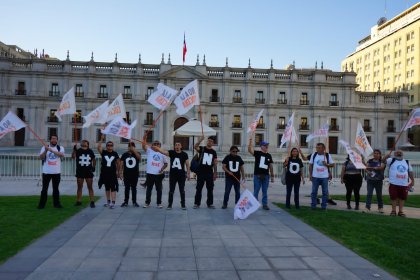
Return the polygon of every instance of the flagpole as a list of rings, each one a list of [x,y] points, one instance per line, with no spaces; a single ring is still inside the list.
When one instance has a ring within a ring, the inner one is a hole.
[[[157,122],[161,116],[163,114],[164,110],[161,110],[158,116],[154,121],[150,127],[149,127],[144,136],[144,140],[148,139],[147,138],[148,133],[154,128]]]
[[[397,143],[398,142],[408,123],[411,118],[412,115],[414,111],[413,109],[410,113],[410,114],[407,121],[405,123],[399,134],[396,139],[392,147],[389,151],[387,155],[386,156],[386,157],[390,157],[389,156],[395,148]]]
[[[75,145],[77,145],[78,141],[77,125],[77,112],[75,112],[74,115],[74,128],[75,132],[74,133],[75,141]]]
[[[201,104],[199,104],[199,108],[200,118],[201,128],[202,132],[202,136],[204,139],[204,132],[203,128],[202,117]]]
[[[29,125],[27,125],[27,127],[32,134],[45,146],[47,146],[47,144],[35,133]]]

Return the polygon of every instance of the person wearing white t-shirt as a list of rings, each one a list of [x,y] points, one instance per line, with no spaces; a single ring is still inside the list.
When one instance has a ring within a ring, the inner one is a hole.
[[[59,185],[61,178],[61,159],[64,155],[65,152],[63,147],[58,145],[58,137],[53,134],[50,138],[50,144],[42,147],[39,156],[42,161],[42,187],[38,209],[44,209],[47,201],[49,184],[52,180],[53,196],[53,204],[55,208],[63,208],[60,202],[59,193]]]
[[[330,155],[325,152],[325,145],[322,143],[318,143],[316,146],[316,153],[312,154],[309,163],[309,180],[312,181],[311,204],[311,208],[315,210],[317,203],[317,199],[318,189],[321,184],[322,190],[322,198],[321,207],[324,211],[327,207],[328,195],[328,188],[329,172],[329,168],[334,167],[334,163]]]
[[[385,157],[384,160],[389,170],[389,193],[392,204],[391,216],[396,216],[396,206],[398,200],[399,211],[397,216],[405,217],[405,213],[403,211],[404,203],[407,198],[409,189],[414,185],[413,169],[411,165],[407,160],[403,159],[403,153],[400,149],[394,152],[394,158]]]
[[[142,144],[143,149],[146,153],[147,160],[146,167],[146,199],[145,204],[142,208],[146,208],[150,207],[152,190],[154,185],[156,186],[157,196],[157,207],[161,209],[162,207],[162,182],[164,178],[164,171],[168,165],[165,155],[155,151],[144,141]],[[151,144],[154,146],[161,147],[161,143],[159,141],[155,141]]]

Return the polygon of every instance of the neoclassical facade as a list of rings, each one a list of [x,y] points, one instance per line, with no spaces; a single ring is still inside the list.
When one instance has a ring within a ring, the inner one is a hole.
[[[194,79],[198,79],[203,122],[218,131],[216,150],[225,154],[234,143],[245,153],[248,140],[247,127],[261,109],[265,109],[257,128],[254,145],[263,140],[270,142],[270,150],[276,157],[285,152],[286,148],[279,149],[280,140],[289,116],[295,111],[295,127],[304,152],[312,152],[313,143],[305,144],[306,136],[326,122],[330,123],[329,149],[331,153],[344,153],[337,140],[343,139],[353,144],[358,121],[362,123],[373,147],[385,150],[391,146],[409,113],[407,93],[356,92],[355,72],[335,72],[324,69],[295,69],[292,64],[285,70],[270,68],[257,70],[250,65],[246,68],[237,68],[227,65],[220,67],[208,67],[204,59],[200,64],[198,57],[196,65],[172,65],[169,58],[165,63],[163,56],[160,64],[142,64],[140,57],[138,62],[131,64],[119,63],[116,57],[114,62],[107,63],[93,61],[71,61],[68,55],[66,60],[38,58],[27,59],[6,57],[0,57],[0,114],[2,118],[10,109],[23,119],[41,137],[47,140],[50,134],[57,134],[62,145],[69,147],[73,146],[75,136],[94,142],[100,137],[99,126],[82,129],[81,115],[85,115],[109,98],[111,102],[118,94],[123,93],[128,121],[138,120],[133,138],[140,139],[157,117],[160,112],[147,102],[148,97],[160,82],[178,90]],[[158,138],[166,149],[172,147],[174,142],[173,130],[192,118],[200,118],[197,106],[186,115],[178,116],[175,111],[175,106],[171,105],[148,135],[150,140]],[[0,146],[5,147],[21,146],[38,148],[40,144],[34,135],[27,130],[11,133],[0,139]],[[61,123],[54,116],[63,95],[74,85],[76,92],[77,117],[65,115]],[[193,138],[181,138],[184,148],[192,150]],[[126,147],[125,140],[109,136],[122,150]]]

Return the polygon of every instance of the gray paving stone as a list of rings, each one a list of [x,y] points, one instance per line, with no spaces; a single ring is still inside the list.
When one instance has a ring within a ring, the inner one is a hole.
[[[145,280],[153,280],[154,278],[154,273],[152,272],[140,272],[138,271],[134,272],[118,271],[115,275],[113,279],[116,280],[140,280],[138,279]]]
[[[345,279],[348,280],[356,280],[360,278],[356,276],[356,275],[349,271],[345,269],[320,269],[315,272],[318,273],[322,279],[341,280]]]
[[[280,246],[289,246],[293,247],[302,246],[316,246],[316,244],[314,244],[305,239],[301,238],[281,238],[283,239],[278,239],[279,245]]]
[[[106,272],[113,273],[116,271],[120,264],[121,260],[117,259],[109,258],[105,256],[106,257],[96,258],[86,258],[80,265],[77,269],[76,271],[81,272],[92,271],[90,272],[101,271]]]
[[[125,257],[122,260],[120,268],[119,266],[119,271],[133,271],[131,272],[138,271],[158,271],[158,268],[159,258],[141,258]]]
[[[56,271],[69,272],[74,271],[80,266],[84,259],[80,258],[49,258],[38,267],[35,271],[39,272],[40,271]]]
[[[351,256],[347,257],[336,257],[333,259],[344,266],[344,267],[349,268],[356,268],[361,269],[359,268],[370,269],[375,268],[375,265],[374,265],[368,261],[360,257],[354,257]]]
[[[189,257],[194,257],[194,251],[192,245],[190,248],[189,246],[181,249],[178,247],[162,247],[160,251],[160,257],[163,258],[174,258],[178,257],[182,258]]]
[[[184,271],[197,270],[196,262],[196,258],[160,258],[159,261],[159,271],[169,271],[167,270],[174,271]]]
[[[225,247],[219,246],[195,246],[194,249],[194,254],[196,258],[211,257],[228,257],[228,253],[230,250],[229,248],[228,251]]]
[[[386,272],[381,269],[377,268],[369,269],[364,269],[362,268],[360,269],[355,268],[350,270],[351,272],[352,273],[357,276],[361,279],[373,279],[390,280],[394,280],[399,279],[395,277]],[[379,278],[378,276],[379,274]]]
[[[337,269],[339,269],[343,268],[341,265],[332,258],[330,257],[302,257],[303,261],[310,267],[314,269],[330,269],[333,267]]]
[[[220,246],[218,247],[224,246],[224,244],[221,239],[217,238],[193,238],[193,245],[196,246]]]
[[[63,246],[53,253],[51,257],[59,259],[64,258],[79,258],[83,259],[88,255],[89,255],[92,250],[92,248],[88,247],[71,247]]]
[[[155,230],[146,230],[148,231],[142,230],[138,230],[134,233],[133,238],[158,238],[160,239],[163,235],[163,231]]]
[[[236,271],[198,271],[198,275],[200,280],[220,280],[224,279],[233,280],[239,280],[239,277]]]
[[[291,247],[281,246],[272,246],[268,247],[258,247],[258,249],[262,254],[263,256],[270,257],[278,257],[295,256],[295,254],[291,251]]]
[[[102,280],[100,279],[108,280],[112,280],[114,275],[114,272],[100,271],[77,271],[69,278],[72,280],[87,280],[85,279],[94,280]]]
[[[296,256],[305,257],[322,257],[327,255],[322,251],[316,247],[290,247],[290,249]]]
[[[162,240],[157,238],[133,238],[130,243],[129,247],[160,247],[162,243]]]
[[[71,279],[73,272],[53,271],[41,271],[39,272],[34,272],[29,275],[28,276],[25,280],[62,280]],[[0,279],[4,279],[6,278],[2,278]]]
[[[21,251],[15,255],[15,258],[30,258],[34,257],[41,258],[47,258],[61,248],[59,247],[43,247],[31,245]]]
[[[304,263],[303,263],[301,259],[296,257],[277,257],[275,258],[269,258],[269,260],[273,266],[277,269],[291,270],[292,269],[308,269],[308,266]]]
[[[129,258],[131,257],[138,258],[147,258],[145,257],[153,258],[157,258],[159,257],[161,248],[159,247],[130,247],[132,248],[128,248],[128,249],[125,256]]]
[[[29,274],[29,272],[16,272],[18,271],[12,272],[1,272],[0,270],[0,279],[9,280],[22,280],[26,278]]]
[[[255,245],[250,239],[246,237],[247,238],[222,238],[222,240],[225,246],[228,247],[255,247]]]
[[[255,247],[230,247],[226,250],[227,252],[227,254],[231,257],[258,257],[262,256],[262,255],[259,250]]]
[[[281,276],[283,279],[292,280],[303,280],[301,279],[310,280],[319,280],[321,279],[319,275],[317,275],[314,271],[310,270],[279,270],[278,272]],[[330,278],[326,278],[324,279],[328,279]],[[342,280],[346,279],[344,278],[345,279],[340,279]]]
[[[324,252],[328,255],[332,257],[357,257],[358,255],[349,249],[344,247],[340,245],[341,246],[319,246],[318,248]]]
[[[274,246],[282,246],[283,242],[276,238],[268,236],[265,237],[251,238],[252,242],[258,247],[263,246],[261,247]]]
[[[276,280],[281,279],[275,272],[271,271],[265,271],[247,270],[240,270],[242,271],[238,271],[238,273],[240,277],[241,280],[253,280],[257,279],[270,280]]]
[[[163,238],[162,241],[162,247],[183,247],[181,248],[188,247],[192,247],[193,243],[191,238]]]
[[[251,257],[247,258],[241,257],[235,257],[231,259],[234,265],[237,270],[270,270],[271,268],[269,264],[264,258],[260,257]]]
[[[197,265],[198,270],[209,270],[213,271],[234,270],[234,268],[233,264],[230,259],[231,258],[225,257],[226,258],[220,257],[215,257],[213,258],[198,258],[196,259]]]
[[[159,271],[157,274],[157,280],[181,280],[179,279],[186,280],[196,280],[200,279],[198,277],[197,271]]]
[[[91,250],[88,256],[88,258],[101,258],[103,257],[116,259],[115,258],[121,259],[124,255],[127,249],[126,247],[95,247],[95,248]]]
[[[303,237],[294,231],[289,229],[290,230],[282,230],[270,231],[270,233],[273,237],[280,238],[301,238]]]

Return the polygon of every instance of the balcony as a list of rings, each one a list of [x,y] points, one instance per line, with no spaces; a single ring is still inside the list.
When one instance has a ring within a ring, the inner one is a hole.
[[[49,96],[52,97],[59,97],[60,95],[60,91],[49,91]]]
[[[387,126],[387,132],[396,132],[396,128],[393,126]]]
[[[122,94],[123,98],[124,99],[132,99],[132,93],[124,93]]]
[[[242,123],[240,122],[233,122],[232,124],[232,128],[242,128]]]
[[[309,100],[300,100],[300,105],[309,105]]]
[[[329,106],[339,106],[339,101],[329,101]]]
[[[233,103],[242,103],[242,97],[233,97]]]
[[[212,102],[220,102],[220,97],[218,96],[210,96],[209,101]]]
[[[209,127],[219,127],[219,122],[217,121],[212,121],[214,122],[209,122]]]
[[[255,104],[265,104],[265,98],[255,98]]]
[[[82,97],[83,99],[84,95],[84,92],[75,92],[75,97]]]
[[[277,129],[285,129],[286,125],[284,124],[277,124]]]
[[[265,129],[265,123],[258,123],[256,127],[258,129]]]
[[[278,99],[277,102],[277,104],[287,104],[287,99]]]
[[[152,125],[153,123],[153,119],[145,119],[144,121],[144,125]]]
[[[305,125],[301,124],[299,127],[300,130],[309,130],[309,125]]]
[[[15,90],[15,95],[26,95],[26,90]]]
[[[339,131],[339,126],[337,125],[330,125],[329,130],[332,131]]]
[[[97,98],[108,98],[108,93],[97,93]]]
[[[47,122],[52,123],[58,123],[58,118],[55,116],[50,116],[48,117],[47,118]]]
[[[366,132],[371,132],[372,131],[372,127],[370,126],[363,126],[363,130]]]
[[[82,118],[80,117],[76,117],[76,123],[80,124],[83,123]],[[73,116],[71,122],[73,124],[75,123],[75,119]]]

